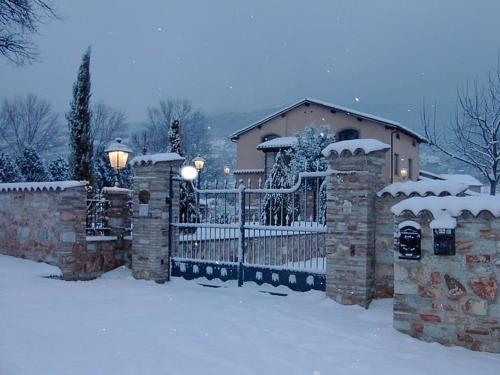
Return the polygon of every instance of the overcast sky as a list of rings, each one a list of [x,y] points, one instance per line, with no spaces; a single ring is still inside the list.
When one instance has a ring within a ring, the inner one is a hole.
[[[313,1],[295,0],[178,0],[54,0],[64,21],[53,20],[41,28],[42,34],[37,40],[42,61],[32,66],[18,68],[0,59],[0,97],[32,92],[50,100],[58,111],[66,111],[82,53],[89,44],[93,46],[92,67],[93,97],[125,111],[130,121],[145,120],[145,109],[164,97],[172,96],[189,98],[205,112],[242,111],[279,106],[303,97],[313,97],[392,118],[413,127],[417,126],[422,99],[439,102],[443,113],[453,105],[457,86],[468,78],[482,77],[495,65],[500,41],[499,24],[500,0],[317,0]]]

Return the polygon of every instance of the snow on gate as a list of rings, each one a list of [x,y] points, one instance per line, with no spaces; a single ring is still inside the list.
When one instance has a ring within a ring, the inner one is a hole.
[[[276,286],[284,285],[296,291],[319,290],[325,291],[325,235],[326,189],[325,178],[329,172],[302,172],[296,184],[287,189],[251,188],[250,183],[246,187],[242,183],[234,188],[194,189],[197,196],[196,202],[199,217],[192,220],[181,216],[178,221],[171,222],[171,235],[176,239],[172,243],[172,275],[190,279],[204,277],[208,279],[237,280],[240,287],[246,281],[253,281],[260,285],[266,283]]]

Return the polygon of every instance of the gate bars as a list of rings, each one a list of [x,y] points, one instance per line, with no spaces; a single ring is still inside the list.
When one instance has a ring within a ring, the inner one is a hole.
[[[198,189],[193,186],[196,195],[197,217],[194,221],[184,215],[179,215],[178,221],[170,221],[170,237],[174,232],[179,241],[174,241],[170,238],[172,253],[172,276],[179,276],[189,279],[204,277],[208,279],[237,280],[240,287],[246,281],[253,281],[259,284],[285,285],[295,290],[325,289],[325,248],[326,178],[331,172],[301,172],[295,185],[287,189],[262,189],[260,180],[257,188],[252,188],[249,180],[246,187],[241,180],[237,186],[228,189],[227,184],[220,190],[215,182],[215,188]]]

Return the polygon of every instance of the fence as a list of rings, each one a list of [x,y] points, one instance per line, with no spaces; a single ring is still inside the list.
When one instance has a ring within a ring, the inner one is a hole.
[[[109,211],[111,208],[111,202],[105,190],[97,191],[90,187],[89,187],[87,189],[87,205],[86,228],[86,234],[89,236],[108,236],[112,234],[113,229],[109,222]],[[132,222],[131,218],[133,212],[132,199],[127,199],[127,207],[126,207],[128,214],[124,224],[124,235],[132,235]]]

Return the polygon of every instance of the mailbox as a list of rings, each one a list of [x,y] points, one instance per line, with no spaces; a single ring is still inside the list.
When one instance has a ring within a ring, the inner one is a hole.
[[[399,231],[399,252],[400,254],[399,258],[402,259],[419,260],[421,257],[421,227],[418,223],[411,221],[405,221],[398,225]]]
[[[430,227],[433,232],[433,243],[434,255],[456,255],[455,244],[455,230],[457,223],[455,218],[450,216],[446,211],[442,211],[435,219],[430,222]]]
[[[455,229],[449,228],[437,228],[433,230],[434,246],[434,255],[456,255],[455,242]]]

